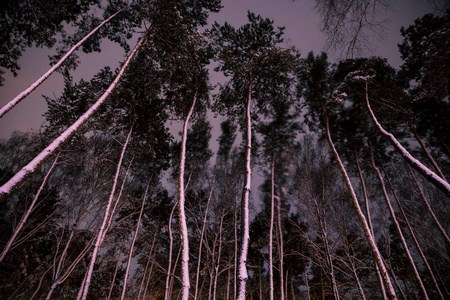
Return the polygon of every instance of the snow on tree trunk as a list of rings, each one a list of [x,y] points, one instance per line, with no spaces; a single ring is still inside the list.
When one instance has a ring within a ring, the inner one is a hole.
[[[102,223],[99,230],[89,266],[85,283],[83,285],[82,300],[85,300],[87,297],[96,259],[102,243],[104,238],[104,235],[109,217],[110,212],[118,180],[122,163],[125,153],[127,147],[132,133],[132,127],[129,132],[125,142],[123,146],[119,161],[117,165],[116,173],[115,175],[113,184],[107,204],[103,218]]]
[[[420,173],[427,180],[434,185],[443,192],[446,196],[450,198],[450,184],[431,170],[424,165],[418,160],[413,157],[400,143],[395,137],[395,136],[384,129],[378,121],[372,110],[369,102],[368,91],[368,83],[366,79],[366,104],[371,118],[374,124],[381,133],[390,141],[393,146],[397,151],[411,167]]]
[[[242,222],[241,237],[242,238],[241,245],[238,270],[239,274],[239,283],[237,299],[240,300],[245,300],[246,292],[246,284],[248,276],[246,265],[249,242],[249,200],[251,188],[251,146],[252,148],[251,141],[252,135],[251,131],[252,127],[251,122],[251,95],[252,91],[251,84],[251,72],[250,76],[248,92],[248,99],[246,109],[246,138],[245,161],[246,170],[245,173],[245,180],[241,205],[241,218]]]
[[[141,38],[132,51],[125,62],[114,80],[102,96],[97,100],[95,104],[88,109],[81,117],[68,128],[46,148],[30,162],[25,166],[0,188],[0,202],[24,181],[33,173],[42,166],[43,163],[47,160],[66,142],[97,112],[101,105],[105,102],[122,78],[125,71],[145,40],[152,28],[151,26]]]
[[[12,245],[16,239],[21,230],[25,224],[27,222],[28,218],[34,209],[37,201],[49,177],[57,163],[58,157],[57,155],[52,165],[44,178],[42,183],[38,190],[29,207],[25,214],[22,217],[19,223],[15,229],[13,234],[9,240],[8,241],[5,247],[0,255],[0,263],[1,263],[6,255],[9,251]]]
[[[117,12],[112,15],[101,23],[82,39],[69,50],[58,62],[45,73],[37,80],[25,90],[18,95],[12,100],[0,109],[0,118],[2,117],[15,106],[26,97],[39,86],[47,79],[49,78],[51,74],[55,72],[68,57],[89,38],[101,28],[105,24],[113,18],[122,11],[125,9],[123,8]]]
[[[356,194],[354,190],[350,179],[331,138],[328,120],[325,107],[322,109],[325,121],[326,138],[334,157],[336,160],[348,190],[350,194],[353,206],[354,206],[355,212],[360,223],[365,237],[368,244],[373,254],[375,261],[378,266],[380,270],[385,288],[391,300],[397,299],[397,297],[393,286],[391,282],[385,266],[380,252],[377,246],[374,238],[359,204]]]
[[[183,127],[183,131],[181,145],[180,162],[179,166],[178,189],[178,195],[179,199],[178,203],[179,213],[179,221],[182,249],[182,300],[188,300],[189,296],[190,281],[189,280],[189,246],[187,224],[186,220],[185,205],[185,194],[184,175],[185,171],[186,151],[187,133],[188,129],[189,121],[194,110],[197,94],[195,93],[192,103],[191,107],[185,120]]]
[[[125,297],[127,282],[132,259],[134,246],[139,232],[139,228],[142,216],[145,203],[145,201],[150,184],[150,182],[151,178],[150,178],[145,191],[141,206],[140,212],[137,223],[136,228],[130,248],[129,252],[127,265],[125,274],[124,279],[121,300],[123,300]]]
[[[382,174],[375,162],[373,154],[373,150],[370,145],[370,155],[372,167],[375,171],[381,185],[383,194],[391,216],[397,232],[403,246],[405,253],[412,268],[416,279],[419,285],[425,300],[426,299],[429,299],[427,292],[424,286],[421,278],[418,272],[417,268],[409,250],[409,248],[407,244],[397,219],[393,208],[390,202],[390,199],[388,194],[386,188]]]

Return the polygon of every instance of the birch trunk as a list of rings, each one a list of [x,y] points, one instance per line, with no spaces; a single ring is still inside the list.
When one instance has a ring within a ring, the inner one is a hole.
[[[184,122],[183,129],[182,139],[181,143],[181,147],[178,182],[178,196],[179,220],[180,232],[182,248],[182,300],[188,300],[189,296],[190,281],[189,280],[189,246],[187,225],[185,209],[185,194],[184,175],[185,171],[186,149],[187,134],[189,122],[195,106],[197,95],[197,93],[195,93],[190,110]]]
[[[279,251],[279,264],[280,274],[284,274],[284,249],[283,234],[281,218],[281,194],[276,197],[277,199],[277,216],[279,243],[278,247]],[[287,294],[287,289],[284,289],[284,279],[282,275],[280,277],[280,291],[281,293],[280,300],[284,300],[285,298],[285,290]]]
[[[409,250],[409,248],[407,244],[396,217],[388,195],[382,175],[378,167],[375,163],[372,146],[370,144],[370,155],[372,167],[375,171],[381,185],[383,194],[391,216],[402,244],[406,255],[409,261],[414,273],[414,275],[419,285],[425,300],[426,299],[429,299],[427,292],[424,286],[421,278],[418,272],[417,268]]]
[[[369,227],[366,219],[362,211],[357,198],[350,179],[331,138],[331,137],[326,109],[323,106],[322,110],[325,121],[326,138],[335,159],[341,172],[346,185],[351,197],[355,212],[360,223],[365,237],[374,257],[375,261],[379,268],[383,279],[383,283],[388,294],[391,299],[397,299],[396,295],[385,266],[383,263],[382,257],[376,244],[375,240]]]
[[[178,202],[173,206],[169,219],[168,227],[169,237],[169,249],[167,273],[165,288],[165,300],[169,300],[170,298],[170,293],[169,288],[171,275],[172,261],[173,244],[172,225],[172,220],[174,212],[178,204]]]
[[[125,9],[123,8],[117,12],[112,15],[101,23],[82,39],[69,50],[58,62],[45,73],[37,80],[25,90],[23,91],[12,100],[0,109],[0,118],[2,117],[15,106],[26,97],[39,86],[54,73],[69,56],[89,38],[101,28],[105,24],[113,18],[122,11]]]
[[[378,121],[374,114],[372,110],[369,102],[368,91],[368,83],[366,80],[366,105],[371,119],[377,129],[390,141],[393,146],[397,151],[411,167],[421,174],[425,179],[434,185],[443,192],[446,196],[450,198],[450,184],[443,179],[424,165],[418,160],[413,157],[400,143],[395,137],[395,136],[384,129]]]
[[[375,238],[371,217],[370,209],[369,200],[366,187],[364,178],[361,169],[356,151],[354,149],[354,155],[357,168],[359,177],[360,179],[363,195],[365,202],[365,206],[368,224],[373,237]],[[387,299],[386,291],[383,284],[383,280],[378,265],[375,263],[375,268],[377,275],[378,280],[380,287],[382,293],[383,299]],[[375,261],[375,257],[374,260]]]
[[[145,201],[149,187],[151,178],[150,178],[145,191],[141,206],[140,212],[137,223],[131,246],[129,252],[128,261],[124,278],[123,287],[121,298],[121,300],[123,300],[125,297],[127,282],[130,267],[133,254],[134,246],[139,232],[139,228],[142,216],[145,203]]]
[[[116,265],[115,270],[111,283],[108,295],[107,300],[110,300],[111,298],[112,292],[114,287],[116,276],[117,276],[118,268],[121,262],[122,255],[122,251],[120,250],[119,249],[119,253]]]
[[[88,109],[80,118],[67,129],[37,156],[25,166],[0,188],[0,202],[24,181],[33,173],[42,166],[43,163],[47,160],[66,142],[97,112],[100,107],[107,99],[115,88],[119,83],[130,63],[144,42],[152,28],[151,26],[141,38],[128,57],[114,80],[102,96],[97,100],[95,104]]]
[[[248,99],[246,109],[246,136],[245,163],[246,167],[245,178],[241,207],[242,212],[241,213],[241,239],[242,237],[239,261],[239,285],[237,299],[240,300],[245,300],[246,292],[246,284],[248,276],[246,265],[248,250],[250,236],[249,235],[249,200],[251,188],[251,148],[252,146],[251,141],[252,135],[251,131],[252,127],[251,114],[251,102],[252,84],[251,86],[252,76],[250,72],[249,78]]]
[[[99,230],[97,238],[92,255],[86,279],[86,281],[83,286],[82,300],[85,300],[87,297],[95,263],[97,256],[104,238],[104,232],[106,228],[107,222],[108,221],[113,199],[117,184],[119,175],[126,149],[130,139],[132,132],[132,127],[129,132],[125,142],[123,146],[119,161],[117,165],[117,168],[113,184],[105,211],[100,229]]]
[[[11,248],[12,245],[16,239],[21,230],[25,224],[27,222],[28,218],[34,209],[37,201],[50,175],[54,169],[57,163],[58,157],[57,155],[52,165],[44,178],[39,188],[28,209],[22,217],[19,223],[10,239],[8,241],[5,247],[0,255],[0,263],[2,262],[4,258]]]

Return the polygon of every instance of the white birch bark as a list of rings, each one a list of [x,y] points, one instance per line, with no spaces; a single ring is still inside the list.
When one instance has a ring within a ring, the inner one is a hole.
[[[57,163],[58,157],[56,157],[52,165],[43,180],[38,190],[29,207],[25,213],[22,217],[18,225],[15,229],[13,234],[9,240],[8,241],[5,247],[0,255],[0,263],[2,262],[4,258],[11,248],[12,245],[15,241],[18,235],[25,224],[27,222],[28,218],[34,209],[37,201],[49,177]]]
[[[107,23],[124,9],[122,9],[112,15],[101,23],[82,39],[69,50],[58,62],[45,73],[37,80],[25,90],[23,91],[12,100],[0,109],[0,118],[2,117],[15,106],[26,97],[39,86],[54,73],[69,56],[89,38],[100,29],[103,25]]]
[[[245,300],[246,290],[246,284],[248,276],[246,265],[248,250],[250,236],[249,235],[249,200],[251,189],[251,176],[252,172],[251,167],[251,154],[252,140],[251,142],[252,135],[251,131],[252,127],[251,114],[251,102],[252,84],[251,86],[252,76],[250,72],[249,78],[248,99],[246,109],[246,138],[245,161],[246,168],[245,175],[245,182],[242,199],[241,208],[241,218],[242,222],[241,237],[242,238],[240,251],[238,275],[239,277],[239,285],[237,299],[240,300]]]
[[[125,274],[124,279],[122,292],[121,296],[121,300],[125,298],[126,289],[131,262],[133,254],[134,247],[138,234],[144,207],[146,198],[150,183],[150,179],[149,181],[146,188],[142,202],[140,212],[132,242],[130,247],[127,265]]]
[[[359,204],[356,194],[354,190],[350,179],[331,138],[326,109],[327,108],[323,107],[323,114],[325,121],[326,138],[334,157],[337,162],[345,183],[350,194],[355,211],[355,212],[363,230],[366,240],[373,254],[375,261],[378,266],[380,270],[385,288],[389,296],[392,300],[397,298],[394,288],[391,282],[385,266],[380,252],[377,246],[374,238]]]
[[[429,299],[427,292],[424,286],[421,278],[418,272],[417,268],[409,250],[409,248],[404,237],[397,219],[393,208],[391,204],[389,196],[387,192],[381,172],[375,162],[373,155],[372,147],[370,147],[371,162],[372,166],[376,173],[381,185],[383,194],[391,216],[402,244],[406,255],[409,261],[414,273],[414,275],[419,285],[425,300],[426,299]]]
[[[182,246],[182,300],[188,300],[189,296],[190,281],[189,278],[189,245],[187,225],[185,209],[185,194],[184,175],[185,171],[186,151],[187,133],[188,129],[189,121],[193,113],[197,97],[197,93],[195,93],[192,103],[191,107],[185,120],[183,127],[183,131],[181,144],[180,163],[179,167],[178,188],[178,193],[179,201],[178,201],[181,242]]]
[[[278,246],[279,254],[279,261],[280,281],[280,291],[281,293],[280,300],[284,300],[285,298],[285,290],[287,294],[287,289],[284,288],[284,278],[281,274],[285,273],[284,272],[284,250],[283,233],[281,219],[281,196],[280,194],[276,197],[277,201],[277,217],[279,242]]]
[[[102,243],[104,238],[104,232],[106,229],[107,224],[117,184],[124,155],[132,133],[132,127],[129,132],[125,142],[123,146],[119,161],[117,165],[116,173],[114,179],[112,187],[103,218],[97,237],[87,274],[86,280],[83,286],[82,300],[86,299],[88,293],[91,280],[96,259]]]
[[[147,31],[141,38],[128,57],[114,80],[102,96],[97,100],[95,104],[88,109],[80,118],[67,129],[37,156],[10,179],[10,180],[0,187],[0,202],[17,187],[29,176],[42,166],[41,165],[78,131],[80,127],[84,125],[98,110],[100,107],[107,99],[115,88],[119,83],[124,73],[132,60],[144,42],[147,36],[150,32],[152,28],[150,27]]]
[[[369,102],[368,91],[368,83],[366,79],[366,103],[368,111],[372,121],[377,129],[390,141],[393,146],[409,165],[418,172],[426,179],[435,186],[443,192],[446,196],[450,198],[450,184],[438,175],[424,165],[418,160],[413,157],[400,143],[395,137],[394,135],[385,130],[382,126],[378,121],[372,110]]]

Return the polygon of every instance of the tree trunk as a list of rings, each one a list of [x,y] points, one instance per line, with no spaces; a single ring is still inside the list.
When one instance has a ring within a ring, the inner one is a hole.
[[[383,280],[384,285],[387,291],[389,296],[392,300],[397,298],[393,287],[388,274],[386,268],[383,263],[381,254],[377,246],[374,238],[369,227],[366,219],[362,211],[357,198],[350,179],[337,151],[332,140],[329,127],[327,113],[325,107],[322,108],[323,115],[325,122],[326,137],[334,157],[337,162],[352,200],[353,205],[367,242],[371,250],[377,264],[381,272]]]
[[[241,245],[239,261],[239,286],[237,300],[245,300],[246,290],[246,284],[248,276],[246,265],[248,250],[250,236],[249,235],[249,200],[251,188],[251,176],[252,172],[251,167],[252,127],[251,112],[251,103],[252,85],[251,87],[252,76],[250,72],[249,77],[248,99],[246,109],[246,138],[245,161],[246,168],[245,175],[245,180],[241,205],[241,221],[242,219],[241,228]]]
[[[194,300],[198,299],[197,298],[198,292],[198,285],[200,269],[202,252],[202,249],[204,234],[206,228],[206,224],[208,213],[209,206],[212,195],[214,185],[214,181],[213,179],[213,184],[210,191],[205,210],[205,214],[203,219],[202,228],[200,239],[199,249],[198,258],[197,268],[195,285]]]
[[[425,179],[434,185],[440,190],[448,197],[450,198],[450,184],[443,179],[424,165],[418,160],[413,157],[400,143],[393,135],[385,130],[378,121],[373,112],[370,106],[368,95],[368,84],[366,80],[366,104],[372,121],[379,131],[390,141],[393,146],[397,151],[411,167],[421,174]]]
[[[67,129],[47,147],[38,155],[18,172],[7,182],[0,188],[0,203],[16,188],[22,183],[33,173],[42,166],[43,163],[47,160],[66,142],[97,112],[100,107],[107,99],[112,92],[119,83],[130,63],[144,42],[152,28],[151,26],[141,38],[132,51],[125,62],[114,80],[102,96],[97,100],[95,104],[88,109],[80,118]]]
[[[396,194],[391,181],[385,170],[383,170],[386,175],[386,177],[397,204],[402,215],[404,221],[408,228],[408,230],[414,243],[425,266],[430,275],[436,289],[436,291],[439,295],[442,300],[444,300],[445,299],[443,295],[435,278],[434,273],[431,268],[423,252],[421,247],[416,238],[415,234],[405,213],[402,205]]]
[[[114,287],[115,281],[117,274],[118,269],[121,263],[122,253],[121,249],[120,251],[119,249],[119,253],[116,265],[114,274],[112,279],[111,284],[108,295],[107,300],[110,300],[111,298],[112,292]]]
[[[169,218],[168,228],[169,236],[169,249],[167,273],[165,288],[165,300],[169,300],[171,298],[170,295],[169,287],[170,283],[172,268],[172,259],[173,245],[172,224],[172,220],[174,211],[176,208],[178,204],[178,202],[176,202],[173,207]]]
[[[382,188],[382,190],[386,203],[391,215],[393,221],[407,257],[414,272],[414,275],[419,285],[425,300],[426,299],[429,299],[427,292],[424,286],[413,259],[410,252],[407,244],[396,217],[387,192],[382,175],[379,169],[375,163],[372,147],[369,140],[370,153],[371,159],[371,164],[376,173]]]
[[[137,223],[131,246],[129,252],[128,260],[126,270],[124,277],[123,287],[122,291],[121,300],[123,300],[125,297],[127,281],[133,253],[134,246],[139,232],[139,228],[142,216],[146,198],[150,183],[151,177],[147,185],[142,202],[140,212]]]
[[[43,180],[39,188],[28,209],[22,217],[19,223],[10,239],[8,241],[5,247],[0,255],[0,263],[1,263],[6,255],[9,251],[12,245],[16,239],[21,230],[25,224],[27,222],[28,218],[34,209],[37,201],[50,175],[54,169],[56,165],[58,160],[58,156],[57,156],[54,161]]]
[[[69,50],[62,58],[45,73],[29,87],[0,109],[0,118],[2,117],[15,106],[26,97],[39,86],[47,79],[48,79],[53,72],[57,70],[66,59],[79,47],[96,32],[105,24],[113,18],[122,11],[125,9],[123,8],[112,15],[101,23],[82,39]]]
[[[116,187],[126,149],[131,137],[132,131],[132,127],[129,132],[126,140],[123,146],[119,161],[117,165],[117,168],[113,184],[107,204],[101,226],[99,230],[97,240],[95,244],[87,274],[86,281],[83,285],[82,300],[85,300],[87,297],[95,263],[97,256],[104,238],[104,234],[109,216]]]

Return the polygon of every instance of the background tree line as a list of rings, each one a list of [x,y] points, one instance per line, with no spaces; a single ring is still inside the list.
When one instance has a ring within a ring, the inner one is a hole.
[[[334,1],[316,1],[326,29],[336,16],[346,17],[349,12],[360,17],[353,30],[331,32],[330,40],[346,41],[348,58],[332,64],[325,53],[301,53],[296,47],[283,47],[283,28],[275,27],[273,21],[249,12],[247,23],[237,29],[229,24],[208,24],[208,15],[221,9],[219,0],[91,1],[46,2],[20,1],[5,3],[0,17],[1,27],[7,29],[2,36],[0,67],[17,73],[20,53],[30,46],[57,46],[58,54],[51,58],[54,68],[1,109],[1,118],[55,71],[63,73],[65,85],[61,98],[47,98],[46,126],[39,132],[16,132],[0,143],[0,220],[1,224],[0,291],[6,298],[87,299],[232,299],[447,299],[450,295],[449,183],[450,139],[449,69],[450,11],[423,16],[401,31],[404,41],[398,47],[404,62],[398,71],[378,57],[354,57],[361,28],[372,1],[356,1],[345,8],[333,6]],[[128,54],[117,70],[105,66],[92,79],[75,82],[71,72],[78,66],[77,47],[86,52],[99,51],[104,37],[119,43]],[[212,113],[225,117],[218,140],[211,141],[212,128],[209,117]],[[215,89],[209,81],[212,65],[226,77]],[[173,121],[184,125],[179,137],[173,136],[167,126]],[[262,174],[264,182],[254,190],[254,173]],[[127,43],[134,34],[140,36],[134,48]],[[64,22],[75,30],[67,32]]]

